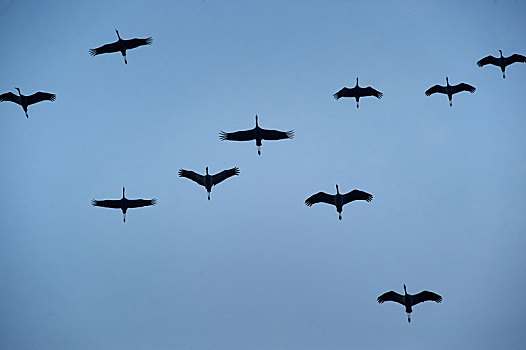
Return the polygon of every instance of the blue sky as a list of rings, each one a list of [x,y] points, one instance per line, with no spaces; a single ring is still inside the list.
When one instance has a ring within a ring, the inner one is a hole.
[[[3,44],[1,93],[20,87],[25,95],[38,91],[55,92],[58,100],[30,106],[28,120],[19,105],[0,102],[1,219],[0,224],[0,349],[466,349],[524,349],[526,220],[526,134],[525,64],[510,65],[504,80],[498,67],[476,67],[476,61],[487,55],[526,53],[526,4],[519,2],[393,2],[309,1],[305,2],[177,1],[128,2],[0,1],[0,39]],[[265,142],[258,158],[255,143],[221,142],[217,133],[251,128],[258,113],[261,127],[296,131],[294,140]],[[304,199],[319,191],[334,193],[336,183],[344,193],[355,188],[374,194],[374,201],[347,204],[340,222],[334,206],[305,206]],[[404,282],[410,294],[428,289],[444,296],[443,304],[426,303],[416,306],[409,325],[402,305],[376,303],[377,296],[388,290],[401,291]],[[203,173],[207,165],[212,173],[237,165],[241,173],[214,188],[209,202],[204,188],[176,175],[180,167]],[[88,50],[116,40],[115,29],[125,38],[153,36],[153,45],[129,51],[127,66],[119,54],[90,57]],[[119,198],[124,185],[128,198],[158,198],[156,207],[129,210],[125,225],[119,211],[91,207],[91,199]],[[356,79],[385,93],[383,99],[364,98],[357,110],[353,99],[334,100],[331,95],[344,86],[353,86]],[[445,82],[446,75],[452,84],[463,82],[476,86],[477,92],[454,95],[452,109],[443,95],[424,96],[425,89]]]

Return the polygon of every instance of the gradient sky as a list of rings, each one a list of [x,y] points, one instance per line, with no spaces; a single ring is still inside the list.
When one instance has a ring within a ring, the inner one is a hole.
[[[504,80],[498,67],[476,67],[476,61],[487,55],[526,53],[525,1],[404,2],[282,1],[0,1],[1,93],[20,87],[26,96],[40,90],[57,94],[57,100],[29,106],[29,120],[17,104],[0,102],[0,216],[0,349],[298,349],[526,349],[525,314],[526,252],[526,63],[509,66]],[[258,158],[255,144],[219,141],[218,132],[253,128],[256,113],[263,128],[296,131],[294,140],[265,142]],[[308,208],[303,201],[316,191],[334,192],[337,183],[343,193],[357,188],[374,194],[374,201],[347,204],[340,222],[334,207],[321,204]],[[392,303],[379,305],[375,298],[390,289],[401,293],[405,282],[411,294],[427,289],[443,295],[443,304],[426,303],[416,306],[409,325],[403,306]],[[208,202],[205,189],[176,175],[180,167],[203,173],[207,165],[212,173],[238,165],[241,173],[215,187]],[[119,54],[91,57],[87,50],[116,40],[115,29],[125,38],[153,36],[153,45],[129,51],[127,66]],[[124,185],[128,198],[158,198],[156,207],[129,210],[125,225],[120,211],[90,206],[91,199],[119,199]],[[357,110],[353,99],[334,100],[331,95],[344,86],[353,87],[357,75],[362,86],[370,85],[384,93],[383,99],[363,98]],[[451,109],[445,95],[424,96],[425,89],[445,82],[446,75],[452,84],[463,82],[476,86],[477,92],[456,94]]]

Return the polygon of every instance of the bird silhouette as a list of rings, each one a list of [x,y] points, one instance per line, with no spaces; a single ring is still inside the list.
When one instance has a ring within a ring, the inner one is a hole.
[[[362,97],[372,96],[376,97],[380,100],[384,94],[370,86],[363,88],[358,86],[358,78],[356,78],[356,83],[355,87],[351,88],[344,87],[339,91],[332,96],[337,100],[343,97],[354,97],[356,101],[357,108],[359,108],[359,99]]]
[[[386,292],[377,298],[378,303],[383,303],[386,301],[391,301],[399,303],[405,306],[408,317],[408,321],[410,324],[411,320],[410,315],[412,311],[412,306],[420,303],[426,301],[434,301],[438,303],[442,302],[442,297],[435,293],[427,291],[423,291],[417,294],[413,295],[408,294],[404,283],[404,295],[401,295],[393,291]]]
[[[189,179],[206,188],[208,195],[208,200],[210,200],[210,194],[212,187],[218,184],[228,178],[235,175],[239,175],[239,169],[236,167],[230,169],[224,170],[214,175],[210,175],[208,172],[208,167],[206,167],[206,175],[201,175],[192,171],[181,169],[179,170],[178,175]]]
[[[153,41],[152,37],[150,37],[143,39],[136,38],[132,39],[121,39],[121,38],[117,29],[115,29],[118,37],[117,41],[112,43],[106,44],[95,49],[90,49],[89,51],[92,56],[108,53],[121,52],[124,59],[124,63],[127,64],[126,51],[132,49],[145,45],[151,45]]]
[[[123,186],[123,194],[121,199],[117,200],[92,200],[92,205],[95,206],[108,208],[121,209],[123,214],[123,222],[127,221],[126,220],[126,213],[129,208],[136,208],[155,205],[156,203],[156,199],[145,200],[143,199],[127,199],[125,196],[125,189]]]
[[[291,139],[294,137],[294,133],[292,130],[288,131],[283,131],[264,129],[259,127],[258,122],[258,117],[256,114],[256,124],[255,128],[248,130],[233,132],[229,133],[221,131],[219,137],[221,140],[238,141],[247,141],[256,140],[256,144],[258,152],[258,155],[261,155],[262,140],[272,140]]]
[[[0,95],[0,102],[4,101],[8,101],[13,102],[20,105],[23,109],[27,119],[28,117],[28,111],[27,109],[29,105],[37,103],[43,101],[55,101],[57,95],[53,94],[44,92],[37,92],[33,94],[28,96],[22,95],[19,88],[15,88],[18,92],[18,96],[10,92],[5,93]]]
[[[344,194],[340,194],[338,186],[336,183],[336,188],[337,192],[335,195],[331,195],[324,192],[319,192],[311,196],[305,200],[305,204],[310,207],[314,204],[319,203],[325,203],[330,204],[336,206],[336,209],[339,215],[339,220],[343,219],[341,213],[344,205],[353,201],[360,200],[364,200],[370,202],[374,197],[370,194],[356,189]]]
[[[450,108],[452,105],[452,98],[453,94],[464,91],[468,91],[472,93],[476,92],[476,88],[470,85],[465,83],[461,83],[456,85],[449,85],[448,78],[446,76],[446,86],[435,85],[424,92],[428,96],[429,96],[435,93],[440,93],[445,94],[448,96]]]
[[[498,58],[490,55],[483,58],[478,61],[477,64],[480,67],[490,64],[500,67],[503,74],[503,78],[505,78],[505,69],[508,65],[519,62],[526,63],[526,57],[522,55],[518,54],[514,54],[508,57],[504,57],[501,50],[499,50],[501,56]]]

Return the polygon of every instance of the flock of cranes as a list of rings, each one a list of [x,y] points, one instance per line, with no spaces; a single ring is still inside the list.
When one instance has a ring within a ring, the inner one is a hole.
[[[262,140],[278,140],[291,139],[295,136],[293,131],[283,131],[260,128],[257,114],[255,120],[256,125],[252,129],[233,132],[220,132],[219,136],[220,140],[237,141],[251,141],[255,139],[258,155],[261,155]],[[340,194],[338,185],[336,185],[336,194],[332,195],[324,192],[318,192],[305,200],[305,204],[309,207],[317,203],[325,203],[335,206],[340,220],[342,219],[343,206],[351,202],[361,200],[369,202],[373,199],[372,194],[356,189],[344,194]],[[396,302],[405,306],[409,323],[413,306],[426,301],[433,301],[440,303],[442,299],[441,295],[428,291],[423,291],[414,295],[408,294],[404,283],[404,296],[392,291],[386,292],[377,298],[378,303],[389,301]],[[177,175],[189,179],[206,188],[209,201],[212,187],[231,177],[239,175],[240,171],[237,167],[224,170],[216,174],[210,175],[206,166],[206,174],[202,175],[190,170],[180,169]],[[121,39],[118,30],[115,30],[118,38],[115,42],[103,45],[88,52],[93,56],[108,53],[120,52],[124,59],[124,63],[127,64],[127,51],[141,46],[151,45],[154,40],[150,37],[143,39]],[[93,200],[91,205],[106,208],[121,209],[124,223],[126,220],[127,209],[151,206],[156,205],[156,199],[129,199],[125,197],[125,189],[123,186],[121,199],[113,200]],[[0,95],[0,102],[9,101],[21,105],[28,119],[28,106],[43,101],[53,101],[57,98],[54,94],[45,92],[37,92],[29,96],[22,95],[19,88],[15,88],[18,92],[18,96],[9,92]],[[360,97],[373,96],[381,100],[383,93],[369,86],[364,88],[358,85],[358,78],[356,78],[356,85],[352,88],[344,87],[332,96],[337,100],[343,97],[355,98],[358,109]],[[424,92],[428,96],[437,93],[441,93],[448,96],[450,108],[452,105],[452,95],[464,91],[475,93],[475,87],[465,83],[450,85],[446,76],[446,86],[435,85]],[[477,65],[481,67],[490,64],[500,67],[505,79],[505,69],[508,65],[518,62],[526,63],[526,56],[515,54],[505,58],[500,50],[500,57],[487,56],[478,61]]]

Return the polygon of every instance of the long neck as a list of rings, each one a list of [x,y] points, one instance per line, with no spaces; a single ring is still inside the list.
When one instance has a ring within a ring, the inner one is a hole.
[[[503,58],[502,50],[499,50],[500,54],[500,58]]]
[[[337,192],[337,194],[341,194],[339,192],[339,188],[337,184],[336,186]]]
[[[119,30],[115,30],[119,40],[121,40],[121,38],[118,31]]]
[[[206,169],[206,175],[209,175],[208,168],[207,166]]]
[[[19,95],[20,97],[21,95],[21,93],[19,88],[14,88],[18,91]]]
[[[407,292],[405,284],[404,286],[404,292],[406,296],[408,295]]]
[[[356,86],[358,86],[358,76],[356,79]]]
[[[449,87],[448,77],[446,77],[446,83]]]
[[[123,189],[122,194],[123,192],[122,197],[125,198],[125,187],[123,187]]]
[[[257,114],[255,118],[256,120],[256,129],[258,126],[258,118]]]

